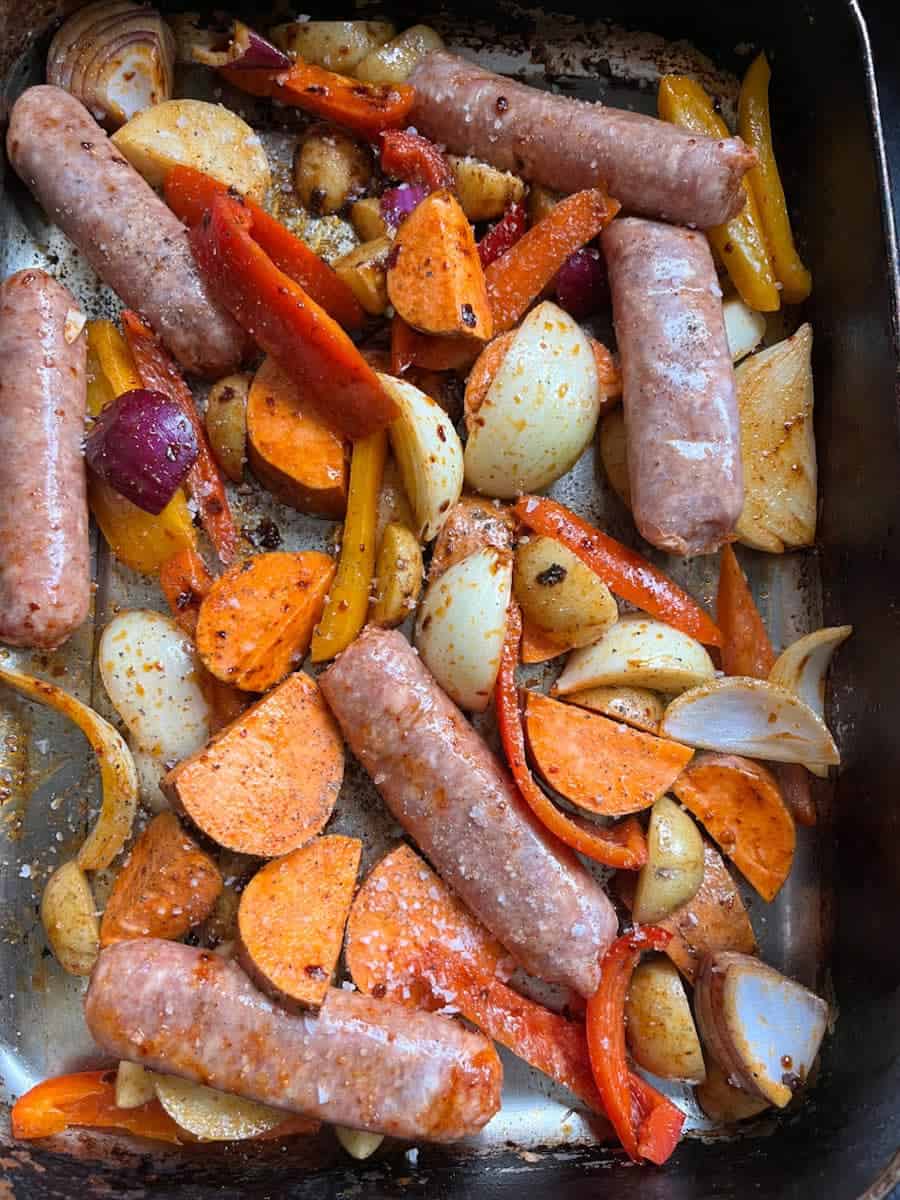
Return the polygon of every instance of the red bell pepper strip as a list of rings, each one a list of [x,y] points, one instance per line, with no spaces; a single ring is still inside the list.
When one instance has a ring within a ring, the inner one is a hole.
[[[625,1003],[632,974],[644,950],[663,950],[672,937],[670,932],[654,926],[643,926],[614,941],[602,960],[600,986],[587,1005],[586,1026],[589,1053],[595,1080],[607,1114],[625,1150],[636,1163],[645,1158],[659,1165],[667,1160],[678,1144],[685,1116],[675,1105],[629,1068],[626,1053],[625,1028]]]
[[[381,163],[382,170],[388,177],[425,186],[431,191],[445,189],[453,191],[456,185],[456,177],[446,158],[432,141],[414,132],[388,129],[382,136]]]
[[[115,1070],[81,1072],[56,1077],[41,1082],[18,1099],[12,1108],[11,1119],[12,1134],[17,1139],[27,1140],[52,1136],[72,1126],[121,1129],[144,1137],[175,1143],[188,1139],[156,1099],[135,1108],[119,1108],[115,1101]]]
[[[190,233],[195,258],[214,295],[265,350],[299,383],[320,414],[340,434],[352,440],[361,439],[388,425],[397,415],[397,407],[346,333],[298,284],[278,268],[252,237],[253,217],[247,206],[231,196],[216,196],[210,213]]]
[[[251,199],[245,197],[244,202],[252,217],[252,237],[279,269],[301,286],[317,304],[346,329],[357,330],[365,324],[365,313],[350,289],[330,266],[304,243]],[[229,195],[229,187],[192,167],[176,166],[169,171],[164,182],[164,196],[167,204],[187,226],[198,225],[205,212],[210,211],[216,195]]]
[[[228,565],[234,558],[239,536],[230,509],[222,477],[209,445],[204,424],[200,419],[191,393],[174,361],[149,328],[136,313],[126,309],[122,317],[124,333],[145,389],[161,392],[180,406],[193,426],[199,450],[197,459],[187,476],[188,490],[198,506],[203,527],[223,565]]]
[[[517,518],[540,535],[556,538],[601,578],[613,592],[640,609],[708,645],[722,645],[722,633],[697,602],[638,553],[598,530],[567,508],[550,499],[527,495],[520,498],[513,510]]]
[[[482,267],[486,268],[503,255],[525,234],[527,227],[527,219],[524,205],[515,201],[505,212],[502,218],[490,228],[478,243],[478,249]]]
[[[411,86],[400,84],[368,84],[297,59],[288,70],[273,70],[224,68],[221,73],[227,81],[242,90],[258,96],[268,96],[288,106],[299,107],[353,131],[372,142],[385,130],[399,128],[405,124],[416,93]]]
[[[726,674],[767,679],[776,658],[766,629],[755,603],[749,586],[732,547],[727,545],[722,549],[717,599],[717,623],[722,634],[721,655],[722,667]]]
[[[495,704],[498,729],[505,754],[515,783],[523,798],[540,822],[563,843],[597,862],[627,870],[639,870],[647,862],[647,845],[640,823],[632,816],[610,827],[595,825],[560,810],[536,783],[526,761],[525,738],[515,679],[515,671],[519,658],[522,629],[521,611],[514,601],[508,608],[506,635],[495,689]]]

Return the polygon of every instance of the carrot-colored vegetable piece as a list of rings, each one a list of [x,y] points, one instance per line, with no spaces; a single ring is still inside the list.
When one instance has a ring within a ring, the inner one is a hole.
[[[789,874],[795,849],[795,829],[793,819],[783,800],[776,777],[762,765],[736,755],[704,753],[688,766],[672,788],[678,799],[702,824],[763,898],[769,902],[773,899]]]
[[[434,143],[421,135],[405,130],[388,130],[381,137],[381,170],[389,177],[425,186],[430,190],[453,190],[455,186],[455,175],[446,158]]]
[[[444,336],[462,335],[486,341],[493,333],[491,310],[485,280],[471,227],[459,203],[448,190],[432,193],[419,203],[399,228],[388,262],[387,281],[388,296],[397,313],[412,327],[425,333]]]
[[[620,205],[599,189],[589,189],[565,197],[542,219],[486,268],[485,275],[496,334],[513,328],[573,253],[596,237],[618,212]]]
[[[697,602],[639,554],[603,533],[557,502],[539,496],[523,496],[513,509],[518,519],[539,534],[556,538],[573,552],[604,581],[611,590],[628,602],[706,644],[721,645],[722,633]]]
[[[401,376],[412,366],[433,371],[456,370],[466,371],[478,355],[481,345],[478,341],[467,336],[456,336],[446,337],[423,334],[411,328],[399,315],[395,315],[391,324],[391,373]]]
[[[297,383],[323,420],[341,435],[355,440],[386,426],[396,415],[396,407],[361,354],[340,325],[276,264],[253,239],[253,215],[245,205],[230,196],[216,196],[209,217],[192,230],[190,236],[196,260],[214,295],[267,353],[271,354]]]
[[[321,618],[312,638],[312,660],[317,663],[333,658],[355,638],[365,624],[375,567],[378,503],[387,451],[387,434],[381,430],[355,443],[352,452],[349,495],[337,573]]]
[[[231,83],[252,95],[272,97],[284,105],[298,107],[351,130],[372,142],[383,130],[399,128],[405,124],[414,99],[414,88],[401,84],[370,84],[333,72],[297,58],[289,71],[275,70],[224,68],[221,74]]]
[[[656,924],[673,935],[664,951],[692,984],[704,958],[721,950],[731,950],[745,954],[757,954],[757,946],[751,923],[739,892],[721,856],[709,842],[704,842],[704,877],[700,888],[693,898]],[[635,882],[635,875],[622,873],[616,877],[616,890],[628,909],[632,907]]]
[[[559,641],[554,641],[538,627],[523,618],[523,623],[521,653],[521,661],[525,664],[535,664],[551,660],[564,653],[573,646],[561,645]]]
[[[722,635],[721,652],[722,667],[726,674],[767,679],[776,657],[764,624],[755,603],[747,581],[732,547],[726,544],[721,553],[720,568],[716,609],[717,623]]]
[[[526,692],[525,727],[532,759],[541,775],[550,786],[578,807],[607,816],[619,816],[648,808],[673,785],[693,756],[693,750],[679,743],[631,728],[601,715],[585,711],[535,692]]]
[[[336,321],[347,329],[357,330],[365,323],[365,314],[350,289],[330,266],[301,240],[251,199],[243,198],[252,218],[252,237],[278,268],[291,278]],[[168,205],[184,223],[190,226],[196,225],[211,208],[216,196],[230,194],[226,185],[191,167],[176,166],[167,174],[164,184],[164,195]]]
[[[527,221],[525,206],[519,202],[513,202],[498,222],[490,228],[478,243],[479,256],[483,267],[486,268],[509,250],[526,233]]]
[[[476,414],[483,404],[495,376],[500,368],[515,337],[515,331],[509,330],[490,341],[480,353],[467,378],[465,392],[465,406],[466,414]]]
[[[629,817],[613,827],[601,827],[576,816],[570,816],[558,808],[535,782],[526,760],[525,738],[515,680],[515,670],[519,658],[522,626],[521,612],[517,604],[511,603],[508,611],[506,636],[495,691],[497,725],[504,751],[515,782],[523,798],[540,822],[565,844],[597,862],[627,870],[639,870],[647,862],[647,845],[642,829],[635,818]]]
[[[616,940],[603,957],[600,987],[587,1004],[586,1023],[589,1052],[594,1075],[605,1109],[625,1150],[635,1162],[645,1159],[660,1165],[668,1159],[680,1140],[685,1115],[669,1100],[629,1069],[626,1053],[625,1026],[625,1002],[631,977],[643,951],[665,949],[672,935],[656,926],[643,926]]]
[[[331,815],[343,777],[343,743],[337,727],[314,680],[299,671],[289,677],[214,738],[206,748],[189,757],[167,774],[163,786],[175,806],[212,840],[227,849],[267,858],[278,857],[304,844],[321,831]]]
[[[321,615],[335,571],[334,559],[315,550],[295,553],[274,552],[257,555],[235,564],[214,582],[200,607],[196,631],[197,650],[207,670],[218,679],[246,691],[263,692],[275,685],[301,662],[308,651],[314,628]]]
[[[197,459],[187,476],[188,489],[199,507],[203,526],[212,543],[221,562],[226,565],[233,559],[239,537],[229,507],[222,477],[209,445],[204,425],[197,412],[192,395],[174,361],[149,328],[133,311],[125,310],[122,318],[127,342],[134,357],[144,387],[164,394],[180,406],[193,426],[199,451]]]
[[[514,525],[508,506],[475,495],[463,495],[451,509],[434,543],[429,572],[429,581],[439,577],[451,566],[484,547],[493,547],[502,551],[510,551],[513,542]]]
[[[222,877],[215,863],[182,828],[174,812],[163,812],[154,817],[135,843],[128,858],[117,875],[102,918],[100,936],[102,947],[127,939],[147,937],[178,939],[209,916],[222,889]]]
[[[310,843],[261,868],[243,891],[238,912],[238,956],[242,966],[261,989],[290,1009],[318,1008],[325,999],[341,949],[346,922],[354,891],[363,843],[355,838],[334,835],[315,838]]]
[[[162,564],[159,575],[160,586],[176,622],[183,631],[193,638],[196,628],[201,603],[211,588],[214,581],[200,555],[193,548],[185,548],[173,555]]]
[[[606,346],[595,338],[591,337],[590,342],[597,371],[599,386],[604,398],[601,402],[601,415],[614,406],[614,402],[621,398],[623,387],[622,374],[611,353]]]
[[[156,1099],[135,1108],[119,1108],[115,1101],[115,1071],[102,1070],[81,1072],[55,1077],[41,1082],[18,1099],[12,1109],[11,1122],[13,1138],[24,1140],[49,1137],[74,1126],[120,1129],[145,1137],[177,1144],[188,1139]]]
[[[347,457],[344,442],[311,408],[296,381],[270,356],[265,359],[253,379],[249,394],[247,412],[248,454],[251,469],[260,482],[280,501],[302,512],[333,519],[340,519],[346,510],[348,479]]]

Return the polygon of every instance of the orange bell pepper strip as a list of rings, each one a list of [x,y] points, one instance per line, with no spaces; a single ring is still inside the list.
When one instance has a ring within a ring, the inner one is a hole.
[[[228,81],[242,90],[258,96],[268,96],[287,106],[298,107],[350,130],[373,142],[384,130],[399,128],[405,124],[414,99],[414,88],[400,84],[369,84],[328,70],[298,58],[288,70],[273,70],[224,68],[221,73]]]
[[[643,926],[614,941],[602,960],[601,981],[597,991],[587,1004],[586,1023],[588,1047],[595,1080],[606,1112],[624,1148],[635,1163],[646,1159],[660,1166],[667,1160],[679,1142],[685,1115],[669,1100],[629,1068],[626,1053],[625,1026],[625,1002],[632,974],[644,950],[663,950],[672,937],[669,932],[654,926]]]
[[[721,554],[716,610],[718,626],[722,634],[721,653],[722,668],[727,675],[749,676],[767,680],[776,657],[766,629],[755,603],[749,586],[732,547],[726,544]]]
[[[215,197],[211,211],[190,233],[195,258],[214,295],[259,344],[297,382],[319,413],[339,434],[355,441],[386,427],[397,415],[396,405],[382,387],[376,375],[339,324],[294,281],[279,268],[252,237],[253,214],[240,200],[227,195]]]
[[[173,359],[157,340],[152,331],[134,312],[127,310],[121,315],[126,338],[133,355],[144,387],[164,394],[180,406],[192,424],[199,450],[198,456],[187,477],[188,490],[198,506],[203,526],[221,562],[226,566],[233,560],[239,536],[229,506],[222,477],[209,445],[204,425],[197,412],[192,395]]]
[[[156,1099],[135,1108],[119,1108],[115,1101],[115,1070],[81,1072],[56,1077],[41,1082],[18,1099],[13,1107],[11,1117],[12,1134],[16,1139],[27,1140],[49,1137],[74,1126],[125,1130],[140,1136],[177,1144],[188,1139]]]
[[[446,189],[452,191],[456,188],[456,177],[446,158],[434,143],[420,135],[409,131],[389,130],[382,135],[381,166],[387,176],[427,187],[431,191]]]
[[[552,500],[536,496],[522,496],[514,508],[514,514],[523,523],[540,535],[556,538],[601,578],[614,593],[643,611],[708,645],[722,645],[722,633],[696,601],[639,554],[598,530],[567,508]]]
[[[471,338],[462,336],[439,336],[424,334],[412,328],[398,314],[391,321],[391,373],[401,377],[412,365],[425,370],[437,371],[452,370],[467,371],[483,348],[483,344]]]
[[[176,623],[189,637],[194,638],[201,603],[212,587],[213,579],[200,555],[193,548],[186,548],[173,555],[161,566],[159,576],[160,586]]]
[[[330,266],[282,224],[249,198],[243,200],[252,217],[251,236],[278,268],[300,285],[318,305],[346,329],[357,330],[365,324],[365,313],[350,289]],[[187,226],[196,226],[210,209],[216,196],[232,194],[226,185],[191,167],[177,166],[168,171],[164,183],[164,197],[168,205]]]
[[[520,607],[514,601],[508,608],[506,635],[495,690],[496,719],[502,745],[515,783],[524,800],[537,818],[559,841],[599,863],[627,870],[639,870],[647,861],[646,839],[637,820],[632,816],[610,827],[595,825],[582,818],[571,816],[557,807],[536,783],[527,762],[524,731],[515,679],[515,671],[519,658],[522,633],[522,621]]]

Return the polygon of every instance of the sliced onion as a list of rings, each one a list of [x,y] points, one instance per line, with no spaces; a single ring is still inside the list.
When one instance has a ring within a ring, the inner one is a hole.
[[[726,335],[733,362],[737,363],[753,351],[758,346],[765,334],[766,324],[764,315],[751,309],[737,296],[732,296],[723,302],[723,314],[725,322]]]
[[[854,627],[847,625],[820,629],[801,638],[782,652],[770,671],[769,681],[782,687],[795,694],[824,721],[824,713],[826,678],[831,659],[835,651],[852,633]]]
[[[748,677],[730,677],[715,680],[685,692],[669,705],[660,726],[660,734],[696,747],[780,762],[801,763],[810,767],[839,765],[840,756],[831,734],[819,716],[789,691],[772,683]]]
[[[822,998],[753,957],[731,952],[719,952],[706,958],[695,983],[695,1011],[700,1032],[706,1046],[730,1079],[743,1089],[783,1108],[807,1079],[826,1031],[829,1008]]]
[[[284,1111],[173,1076],[158,1074],[154,1076],[156,1094],[163,1108],[178,1125],[201,1141],[224,1141],[250,1139],[269,1132],[289,1119],[290,1114]]]
[[[121,395],[105,407],[93,426],[85,447],[86,460],[91,469],[124,497],[143,510],[156,516],[165,508],[195,462],[198,454],[197,440],[192,424],[180,406],[162,393],[137,388]]]
[[[131,834],[137,803],[137,780],[133,760],[126,744],[118,732],[92,709],[65,691],[43,680],[0,666],[0,680],[27,697],[59,712],[74,722],[86,737],[97,755],[100,770],[103,798],[101,810],[94,827],[79,851],[77,862],[81,870],[97,870],[107,867],[119,852]]]
[[[192,45],[192,60],[214,68],[287,70],[291,65],[290,57],[242,22],[235,20],[224,30],[209,30]]]
[[[47,60],[47,79],[49,83],[69,91],[85,104],[97,120],[111,127],[119,126],[141,111],[171,97],[176,46],[173,33],[157,11],[127,0],[110,3],[102,0],[80,10],[62,26],[52,41]]]
[[[387,224],[392,229],[396,229],[401,223],[429,193],[426,187],[419,185],[406,185],[387,189],[381,194],[380,203],[382,216]]]
[[[557,304],[577,320],[581,320],[601,308],[609,299],[608,279],[604,260],[597,248],[585,247],[574,252],[559,271],[556,278],[555,291]]]
[[[156,1093],[153,1073],[138,1064],[120,1060],[117,1070],[115,1088],[115,1105],[120,1108],[137,1108],[155,1099]]]
[[[69,973],[78,976],[86,976],[90,974],[99,953],[99,923],[96,913],[96,903],[86,875],[76,862],[70,861],[56,869],[45,886],[41,901],[41,919],[49,946],[60,965]]]

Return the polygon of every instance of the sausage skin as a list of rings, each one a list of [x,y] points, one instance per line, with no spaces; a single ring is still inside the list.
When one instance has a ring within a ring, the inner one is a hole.
[[[67,341],[67,315],[78,316],[78,305],[68,290],[40,269],[25,269],[0,284],[0,499],[0,641],[18,646],[51,649],[63,643],[88,616],[91,584],[85,465],[82,454],[86,393],[86,335],[70,323]]]
[[[43,207],[48,217],[72,240],[103,281],[147,320],[186,371],[218,378],[238,367],[247,346],[247,337],[232,317],[211,298],[194,262],[186,228],[117,149],[80,101],[59,88],[43,85],[25,90],[12,109],[6,147],[13,167]]]
[[[499,1108],[503,1069],[491,1041],[448,1018],[339,989],[331,989],[317,1015],[289,1015],[256,989],[238,965],[207,951],[160,939],[136,939],[117,943],[100,951],[85,1000],[85,1018],[97,1046],[110,1055],[264,1103],[325,1121],[403,1138],[451,1141],[477,1133]]]
[[[701,228],[721,224],[737,214],[745,201],[741,181],[756,161],[756,154],[737,136],[721,140],[699,136],[653,117],[548,93],[491,73],[466,60],[441,51],[432,51],[418,63],[408,81],[417,90],[410,120],[423,134],[447,146],[452,153],[474,156],[547,187],[570,192],[602,185],[630,212]]]
[[[711,553],[730,540],[744,504],[739,417],[733,368],[714,263],[706,238],[698,232],[634,218],[614,221],[601,236],[608,268],[623,380],[623,400],[628,440],[628,462],[634,518],[641,535],[657,548],[682,556]]]
[[[550,982],[563,983],[586,997],[593,994],[599,982],[599,961],[617,933],[617,920],[607,895],[577,859],[537,823],[497,759],[427,671],[416,652],[400,633],[369,627],[320,678],[321,689],[353,751],[373,779],[390,811],[427,855],[436,870],[527,971]]]

